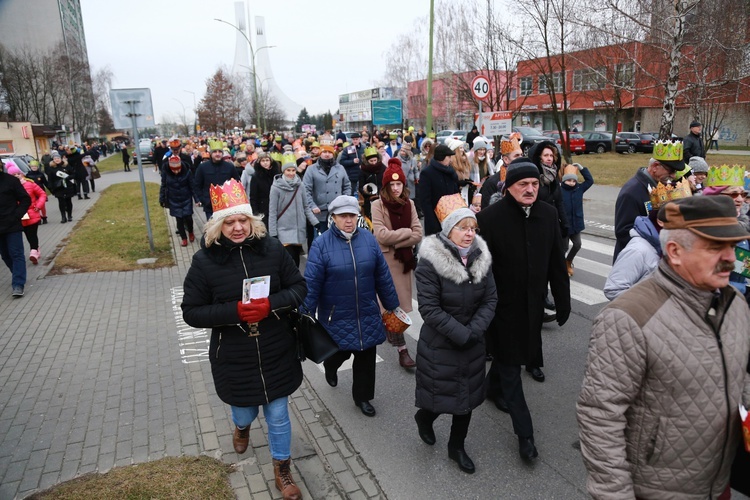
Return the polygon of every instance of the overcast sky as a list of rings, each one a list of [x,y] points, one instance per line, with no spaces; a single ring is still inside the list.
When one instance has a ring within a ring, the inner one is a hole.
[[[174,120],[185,106],[188,119],[192,118],[193,96],[184,90],[195,92],[197,102],[205,91],[205,82],[222,63],[231,71],[234,58],[236,30],[212,19],[219,18],[236,25],[233,0],[107,0],[80,0],[90,64],[93,72],[108,65],[114,74],[113,88],[150,88],[157,122],[170,113]],[[372,4],[335,1],[278,0],[251,3],[251,16],[265,16],[267,43],[276,47],[268,50],[275,79],[288,96],[314,114],[337,110],[339,94],[372,88],[384,75],[386,62],[383,55],[397,36],[410,30],[414,22],[429,13],[429,0],[379,0]]]

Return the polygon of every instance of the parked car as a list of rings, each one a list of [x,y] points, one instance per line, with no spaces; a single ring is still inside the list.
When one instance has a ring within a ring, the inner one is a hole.
[[[581,134],[575,133],[570,133],[570,152],[581,155],[586,152],[586,143],[584,138]],[[565,138],[565,132],[553,130],[551,131],[544,131],[543,133],[546,137],[554,139],[558,145],[562,146],[562,142]]]
[[[136,152],[140,157],[142,163],[153,163],[153,156],[152,143],[150,139],[141,139],[139,143],[136,147]]]
[[[535,128],[526,126],[520,126],[518,127],[513,127],[512,131],[521,134],[521,147],[524,155],[527,156],[530,147],[537,143],[549,140],[549,137],[544,136],[540,131]]]
[[[652,135],[643,133],[627,132],[621,132],[617,135],[628,145],[622,149],[618,148],[618,152],[623,152],[634,153],[638,152],[647,153],[652,153],[654,145],[655,139]]]
[[[659,131],[655,131],[657,132],[642,132],[644,133],[653,136],[655,140],[659,140]],[[676,141],[682,141],[684,138],[673,133],[671,135],[671,140]]]
[[[585,131],[580,134],[585,138],[586,150],[587,153],[603,153],[612,151],[612,134],[608,132],[595,132]],[[616,150],[620,152],[620,147],[627,151],[627,144],[618,134],[615,139],[616,143]]]
[[[6,164],[7,160],[12,160],[25,175],[30,169],[27,162],[32,161],[33,157],[26,155],[18,155],[10,154],[0,156],[0,158],[3,162],[3,171],[7,173],[7,166]]]
[[[454,139],[459,140],[465,141],[467,133],[467,131],[463,130],[444,130],[436,133],[436,144],[444,144],[445,140],[449,137]]]

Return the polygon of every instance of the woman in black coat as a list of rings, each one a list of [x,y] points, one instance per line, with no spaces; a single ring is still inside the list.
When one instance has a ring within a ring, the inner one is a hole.
[[[75,173],[74,168],[64,161],[60,155],[55,151],[52,155],[52,160],[46,168],[46,173],[51,193],[57,198],[62,218],[61,223],[65,223],[69,220],[72,221],[72,211],[73,207],[72,198],[77,192],[75,181]]]
[[[416,393],[416,406],[420,408],[415,415],[420,437],[430,446],[436,442],[431,423],[442,413],[453,414],[453,419],[448,446],[449,457],[457,462],[461,471],[474,473],[474,465],[463,447],[473,409],[481,405],[485,397],[485,353],[484,334],[493,317],[497,300],[496,286],[491,269],[492,260],[486,244],[477,234],[477,223],[473,212],[467,208],[459,208],[442,219],[442,232],[424,239],[420,248],[420,260],[415,273],[418,293],[419,311],[424,321],[420,334],[417,350]],[[439,201],[437,211],[442,208]]]
[[[159,197],[160,205],[169,209],[171,216],[175,217],[178,234],[181,238],[181,246],[187,246],[188,238],[192,243],[195,239],[193,221],[193,204],[197,199],[194,194],[193,178],[188,163],[181,159],[179,155],[171,155],[167,161],[168,168],[163,168],[161,172],[162,177]]]
[[[300,498],[300,492],[292,477],[290,467],[291,424],[288,413],[288,397],[300,386],[302,379],[301,362],[297,359],[295,338],[288,312],[302,303],[307,291],[305,282],[294,262],[277,239],[268,237],[261,219],[253,214],[241,184],[233,179],[222,187],[222,193],[212,198],[213,217],[206,223],[202,248],[195,255],[184,282],[183,317],[186,323],[194,327],[212,329],[209,351],[213,379],[219,399],[230,405],[235,426],[233,441],[235,451],[240,454],[246,451],[249,441],[249,429],[262,405],[269,430],[268,437],[277,487],[285,498]],[[251,301],[243,301],[244,279],[269,276],[270,285],[267,293],[259,292]]]
[[[250,201],[254,214],[259,216],[263,216],[268,227],[267,219],[269,214],[270,192],[272,186],[276,175],[281,174],[280,165],[266,153],[260,152],[254,167],[255,171],[250,184]]]

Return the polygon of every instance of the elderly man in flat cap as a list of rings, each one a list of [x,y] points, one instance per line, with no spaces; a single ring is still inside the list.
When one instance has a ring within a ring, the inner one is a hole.
[[[594,323],[585,375],[577,406],[582,455],[588,472],[588,492],[595,498],[661,498],[688,499],[729,498],[729,476],[740,435],[739,403],[750,403],[750,380],[747,371],[750,348],[750,311],[742,295],[729,284],[730,273],[735,267],[735,243],[750,238],[750,234],[738,224],[735,207],[729,196],[698,196],[666,203],[657,216],[663,227],[660,236],[663,257],[654,274],[622,294],[601,311]]]

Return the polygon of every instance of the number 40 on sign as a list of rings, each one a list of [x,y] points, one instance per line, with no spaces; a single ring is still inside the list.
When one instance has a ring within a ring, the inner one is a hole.
[[[489,96],[490,85],[489,80],[485,77],[480,75],[475,77],[472,81],[471,86],[472,93],[475,98],[479,100],[484,100]]]

